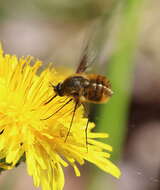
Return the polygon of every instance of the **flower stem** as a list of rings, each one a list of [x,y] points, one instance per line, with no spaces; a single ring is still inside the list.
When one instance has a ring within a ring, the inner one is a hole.
[[[142,7],[142,1],[136,0],[122,0],[121,15],[119,26],[120,29],[117,36],[115,36],[116,40],[115,45],[116,49],[109,62],[109,67],[107,67],[106,72],[107,75],[111,81],[114,94],[110,101],[106,104],[102,106],[99,114],[98,125],[98,130],[109,133],[110,136],[109,139],[105,140],[108,143],[113,147],[112,160],[118,160],[120,159],[124,142],[126,133],[126,126],[128,118],[128,114],[131,97],[132,89],[133,75],[134,67],[133,60],[135,53],[137,42],[139,18],[141,17]],[[92,190],[101,189],[100,186],[104,189],[104,185],[106,178],[98,173],[100,172],[95,172],[95,175],[91,177],[91,181],[90,185],[88,189]],[[108,181],[108,189],[112,189]]]
[[[133,74],[134,68],[133,60],[135,53],[137,42],[138,30],[138,26],[141,10],[141,5],[142,1],[136,0],[123,0],[122,5],[120,31],[115,45],[116,49],[110,60],[109,68],[107,68],[107,75],[111,81],[113,90],[115,94],[107,104],[103,105],[100,111],[100,116],[98,125],[100,131],[105,131],[110,134],[109,142],[113,147],[113,159],[118,160],[120,157],[125,136],[126,132],[126,125],[128,117],[128,110],[130,103],[131,96],[132,90]],[[107,141],[108,144],[108,138]]]

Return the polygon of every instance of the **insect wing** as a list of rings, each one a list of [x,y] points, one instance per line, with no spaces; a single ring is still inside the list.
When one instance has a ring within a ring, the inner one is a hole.
[[[76,71],[76,73],[82,73],[86,70],[87,66],[87,56],[88,58],[87,54],[88,48],[88,43],[87,45],[83,51],[83,55],[81,57],[80,62]]]
[[[76,73],[81,73],[85,72],[88,67],[93,66],[91,67],[96,67],[96,64],[99,58],[101,50],[103,49],[104,43],[104,25],[103,20],[99,20],[91,24],[89,30],[86,35],[86,38],[83,44],[84,46],[77,70],[76,69]]]
[[[86,69],[95,63],[96,59],[97,59],[97,55],[96,51],[93,51],[93,47],[91,51],[91,48],[90,43],[88,43],[83,51],[80,61],[80,62],[76,71],[76,73],[82,73],[86,71]]]

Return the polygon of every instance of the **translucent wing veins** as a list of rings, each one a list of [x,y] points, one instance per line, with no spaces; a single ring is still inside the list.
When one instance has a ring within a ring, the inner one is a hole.
[[[88,56],[87,55],[88,45],[87,45],[84,50],[83,53],[83,54],[81,58],[80,62],[76,71],[76,73],[82,73],[86,70],[87,66]]]

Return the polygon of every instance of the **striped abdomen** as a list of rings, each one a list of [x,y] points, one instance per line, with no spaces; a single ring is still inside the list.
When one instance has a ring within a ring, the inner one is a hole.
[[[89,102],[98,103],[102,103],[107,102],[112,95],[113,93],[111,89],[111,85],[109,81],[106,77],[100,75],[92,74],[90,75],[86,75],[87,79],[88,77],[89,85],[85,88],[84,89],[84,93],[82,99],[83,102]]]

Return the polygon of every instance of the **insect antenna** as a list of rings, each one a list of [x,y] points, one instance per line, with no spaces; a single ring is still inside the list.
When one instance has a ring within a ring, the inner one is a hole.
[[[50,98],[47,102],[44,103],[44,105],[46,105],[52,101],[57,95],[56,93],[54,96]],[[54,90],[56,86],[54,85],[50,82],[49,83],[50,85]]]
[[[57,86],[54,85],[50,82],[49,81],[50,86],[54,88]]]
[[[69,103],[74,99],[71,99],[68,101],[55,112],[46,118],[40,120],[46,120],[50,118],[54,115],[56,114],[61,110]]]
[[[75,106],[73,112],[72,118],[70,124],[69,129],[65,138],[65,142],[66,142],[68,137],[71,130],[72,125],[73,121],[76,111],[78,104],[79,106],[79,101],[76,101]]]

